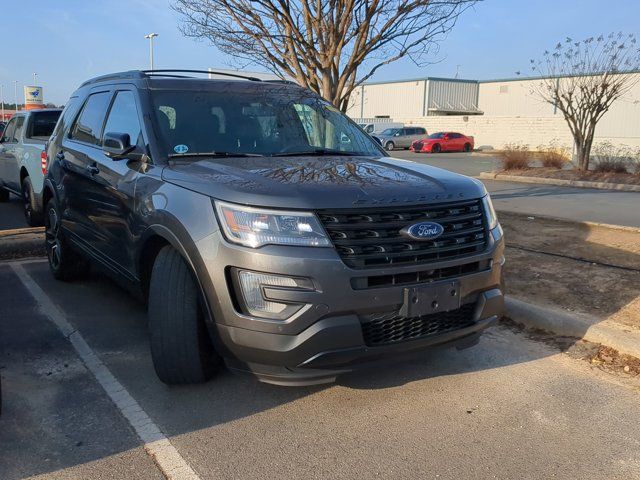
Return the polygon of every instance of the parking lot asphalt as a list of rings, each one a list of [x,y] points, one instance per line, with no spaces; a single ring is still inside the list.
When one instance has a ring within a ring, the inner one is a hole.
[[[462,351],[439,349],[393,365],[343,376],[336,384],[322,387],[290,388],[261,384],[251,377],[223,372],[204,386],[168,387],[157,380],[150,360],[145,308],[98,273],[75,283],[56,282],[50,275],[45,261],[21,262],[17,270],[8,263],[0,264],[0,361],[4,406],[0,422],[0,479],[10,480],[34,476],[45,478],[163,478],[138,437],[60,331],[55,328],[34,289],[51,302],[73,329],[75,340],[80,334],[91,350],[164,433],[180,455],[202,479],[235,478],[487,478],[640,479],[640,385],[597,370],[551,347],[501,325],[490,330],[476,347]],[[15,271],[25,271],[22,281]]]
[[[489,180],[483,180],[494,201],[496,208],[500,210],[522,213],[530,215],[546,215],[570,220],[597,222],[636,227],[640,227],[640,215],[637,210],[640,203],[640,193],[578,188],[547,185],[528,184]],[[389,153],[393,157],[427,164],[470,176],[477,176],[482,172],[499,168],[500,163],[498,159],[490,155],[475,153],[455,153],[427,154],[415,153],[404,150],[397,150]],[[12,195],[10,203],[0,203],[0,230],[26,227],[19,198]]]

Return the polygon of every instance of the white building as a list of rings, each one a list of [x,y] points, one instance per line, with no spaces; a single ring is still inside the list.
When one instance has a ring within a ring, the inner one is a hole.
[[[548,144],[553,140],[571,148],[573,142],[567,125],[561,113],[552,105],[544,102],[532,92],[533,88],[541,80],[533,78],[515,78],[485,81],[433,78],[422,78],[390,82],[374,82],[365,84],[354,91],[348,113],[353,119],[375,121],[376,117],[389,118],[396,122],[426,127],[429,132],[447,130],[458,131],[475,137],[477,146],[500,148],[509,143],[524,143],[533,148]],[[615,144],[640,147],[640,83],[636,83],[629,93],[615,103],[599,123],[596,132],[596,142],[610,141]]]

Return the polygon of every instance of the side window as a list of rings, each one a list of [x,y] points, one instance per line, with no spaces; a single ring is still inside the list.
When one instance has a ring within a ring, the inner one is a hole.
[[[75,97],[71,97],[67,103],[56,125],[52,134],[52,137],[55,137],[63,132],[66,134],[69,131],[70,125],[73,120],[78,109],[78,105],[79,101],[77,96]]]
[[[12,138],[15,131],[16,125],[17,117],[11,118],[5,129],[3,133],[2,140],[3,144],[4,143],[10,142]]]
[[[461,135],[457,133],[452,133],[449,135],[451,139],[457,139],[461,138]]]
[[[103,133],[120,133],[129,135],[130,145],[143,146],[142,134],[134,94],[130,91],[121,91],[117,92],[107,119]]]
[[[102,126],[110,98],[110,92],[99,92],[89,96],[76,122],[71,131],[70,138],[82,142],[94,145],[99,145],[100,141]]]
[[[426,134],[426,129],[424,128],[416,128],[417,132],[415,133],[422,135]]]
[[[10,141],[12,143],[17,143],[22,137],[22,133],[24,128],[25,116],[21,116],[16,119],[16,125],[15,130]]]

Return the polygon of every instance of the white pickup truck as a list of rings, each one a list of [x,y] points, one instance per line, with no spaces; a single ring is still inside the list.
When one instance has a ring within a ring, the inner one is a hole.
[[[32,226],[41,225],[43,208],[42,203],[42,193],[44,176],[47,162],[45,150],[45,145],[53,130],[61,113],[61,109],[38,109],[40,110],[20,111],[13,115],[0,138],[0,202],[5,202],[9,200],[10,193],[20,196],[24,202],[24,212],[27,223]]]

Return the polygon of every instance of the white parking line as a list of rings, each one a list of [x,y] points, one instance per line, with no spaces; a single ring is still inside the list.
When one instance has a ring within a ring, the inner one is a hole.
[[[26,271],[20,263],[12,262],[10,266],[38,304],[40,311],[52,321],[63,335],[68,338],[82,361],[133,428],[143,443],[146,452],[154,461],[164,476],[170,480],[200,480],[198,476],[149,416],[102,362],[80,334],[66,319],[64,315],[48,296]]]

